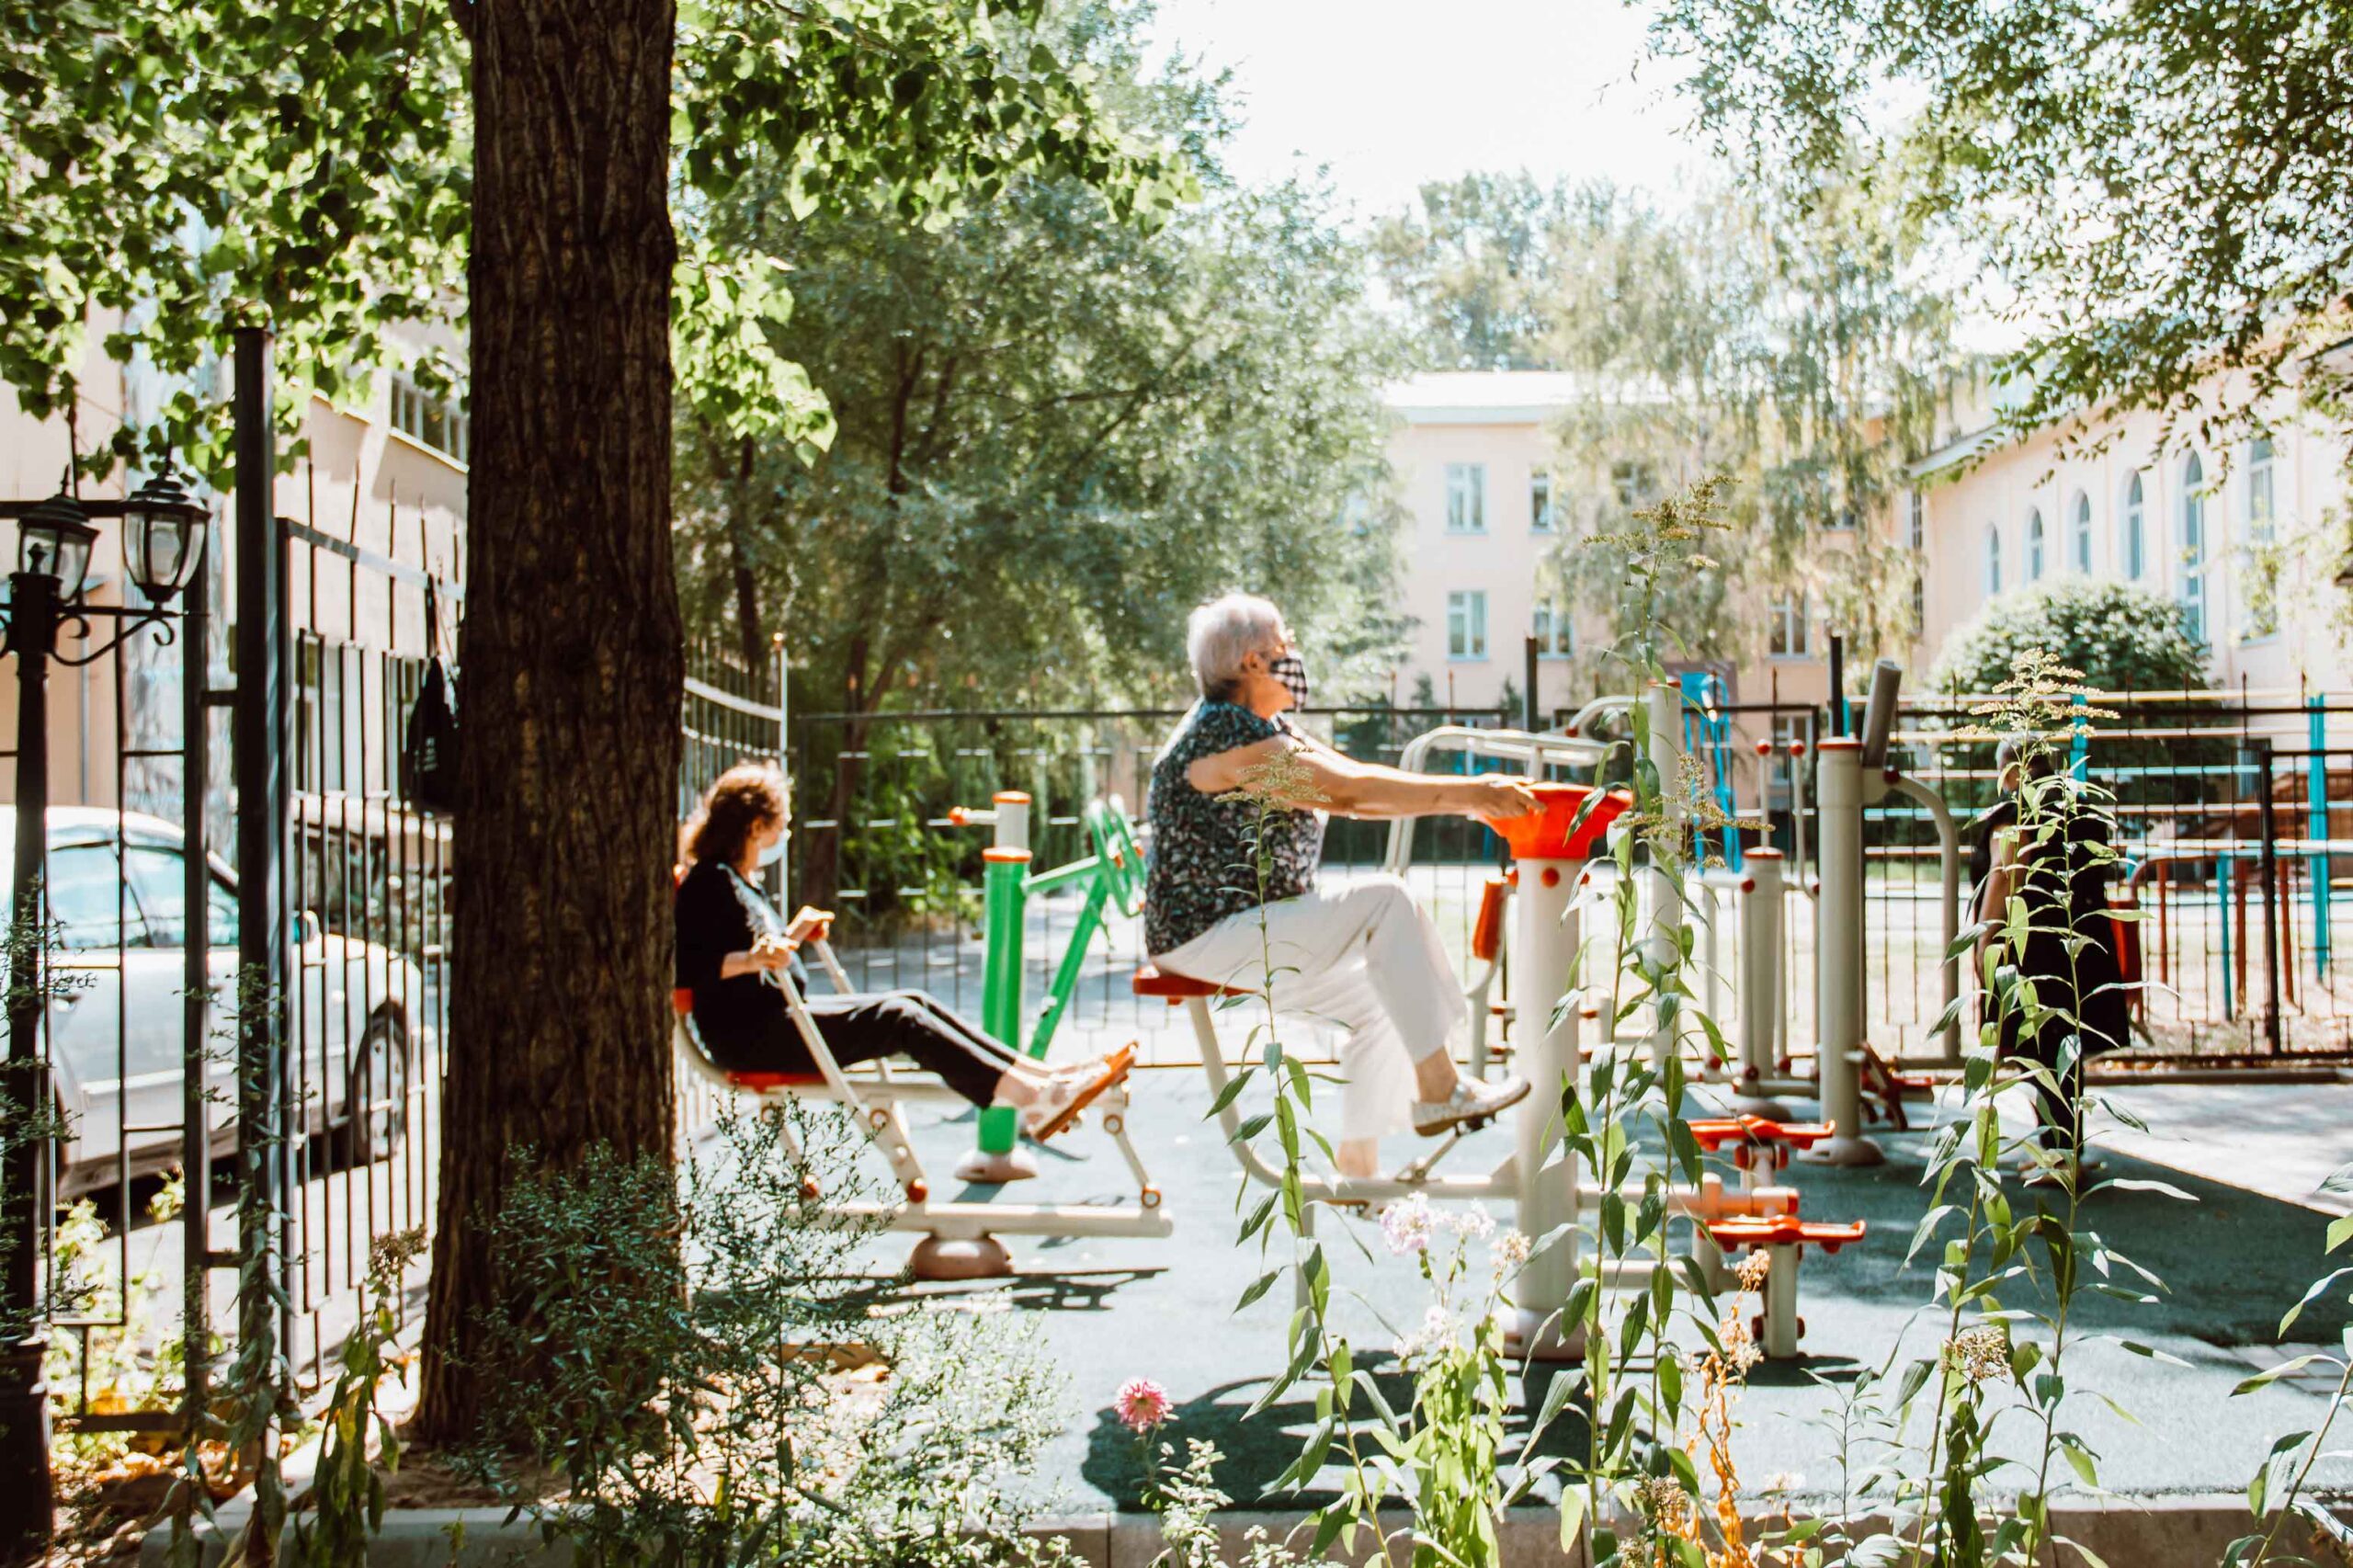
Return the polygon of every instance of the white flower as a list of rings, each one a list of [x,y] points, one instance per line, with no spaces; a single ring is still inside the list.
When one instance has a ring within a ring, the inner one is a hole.
[[[1442,1306],[1433,1303],[1427,1308],[1424,1320],[1415,1332],[1396,1341],[1393,1346],[1394,1355],[1402,1361],[1409,1362],[1450,1346],[1455,1336],[1455,1324],[1451,1317]]]
[[[1426,1252],[1440,1218],[1431,1208],[1426,1196],[1417,1192],[1402,1201],[1391,1204],[1382,1212],[1381,1221],[1381,1232],[1393,1256]]]
[[[1453,1228],[1464,1237],[1484,1240],[1495,1235],[1495,1226],[1494,1221],[1483,1204],[1473,1203],[1461,1218],[1453,1222]]]

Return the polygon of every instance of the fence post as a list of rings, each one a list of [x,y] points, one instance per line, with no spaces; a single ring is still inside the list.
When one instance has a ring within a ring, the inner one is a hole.
[[[2325,846],[2329,837],[2326,744],[2326,699],[2316,693],[2308,697],[2306,780],[2307,834],[2312,842]],[[2332,869],[2330,853],[2323,846],[2309,855],[2307,870],[2311,881],[2314,929],[2313,949],[2315,980],[2325,982],[2331,966]]]
[[[210,1244],[210,1028],[214,999],[210,965],[212,939],[207,842],[211,696],[209,649],[209,562],[200,562],[186,590],[181,625],[184,835],[184,907],[182,1159],[186,1199],[183,1205],[183,1417],[190,1448],[206,1435],[210,1403],[210,1278],[212,1251]]]
[[[2274,1054],[2280,1052],[2282,1042],[2279,994],[2279,953],[2277,890],[2278,869],[2271,744],[2268,738],[2256,737],[2248,744],[2257,772],[2261,893],[2263,903],[2263,952],[2266,994],[2263,1026],[2267,1047]]]
[[[260,327],[239,327],[234,334],[235,383],[233,406],[236,671],[233,729],[239,930],[237,1087],[240,1182],[238,1357],[241,1368],[259,1373],[248,1393],[258,1403],[243,1423],[256,1471],[256,1508],[251,1548],[267,1565],[278,1547],[275,1517],[284,1512],[276,1420],[291,1301],[280,1301],[285,1248],[288,1140],[285,1135],[287,914],[285,878],[289,807],[284,682],[289,665],[285,543],[275,515],[275,444],[269,335]]]

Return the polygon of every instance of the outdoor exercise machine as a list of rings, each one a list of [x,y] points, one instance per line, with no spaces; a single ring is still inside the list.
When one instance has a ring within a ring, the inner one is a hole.
[[[1040,873],[1029,871],[1030,795],[999,790],[987,809],[952,808],[948,816],[951,825],[992,828],[993,843],[983,853],[983,930],[985,946],[982,1016],[983,1030],[1004,1044],[1042,1062],[1079,982],[1086,958],[1109,911],[1130,919],[1141,915],[1144,869],[1131,823],[1117,797],[1088,803],[1082,817],[1094,854]],[[1076,919],[1040,1010],[1024,1040],[1028,900],[1074,886],[1085,887]],[[995,1108],[981,1113],[975,1148],[955,1173],[967,1182],[1000,1184],[1036,1176],[1034,1157],[1020,1145],[1017,1114],[1009,1108]]]
[[[809,1074],[733,1072],[718,1064],[693,1025],[691,991],[674,990],[676,1051],[688,1069],[715,1086],[772,1106],[792,1101],[838,1103],[887,1165],[900,1199],[828,1204],[831,1214],[921,1236],[908,1265],[916,1279],[998,1278],[1014,1272],[1001,1236],[1101,1237],[1165,1237],[1173,1230],[1160,1197],[1124,1129],[1129,1099],[1126,1081],[1115,1084],[1094,1101],[1103,1131],[1118,1147],[1137,1186],[1134,1202],[1017,1206],[989,1201],[936,1201],[904,1115],[904,1106],[921,1101],[962,1106],[964,1101],[934,1075],[899,1071],[882,1059],[847,1069],[835,1060],[798,988],[786,971],[772,971],[765,978],[783,992],[790,1018],[817,1070]],[[834,985],[846,994],[853,990],[829,943],[832,913],[804,908],[795,916],[793,947],[813,952]],[[802,1151],[788,1117],[779,1131],[798,1157]],[[823,1197],[813,1176],[807,1197]]]
[[[1947,1059],[1959,1062],[1959,957],[1953,950],[1960,926],[1961,865],[1957,824],[1938,793],[1889,765],[1890,742],[1903,671],[1893,660],[1876,663],[1860,735],[1833,735],[1819,742],[1816,757],[1820,887],[1816,905],[1816,979],[1820,1035],[1817,1051],[1823,1119],[1833,1127],[1833,1136],[1807,1152],[1807,1157],[1839,1166],[1881,1164],[1885,1153],[1863,1131],[1862,1087],[1875,1062],[1863,1039],[1865,873],[1864,812],[1893,793],[1925,809],[1937,832],[1941,869],[1940,943]]]
[[[1575,895],[1588,861],[1630,801],[1626,793],[1539,778],[1533,784],[1543,809],[1501,827],[1514,860],[1516,917],[1511,937],[1520,1066],[1536,1088],[1514,1113],[1514,1150],[1487,1172],[1454,1175],[1437,1168],[1461,1140],[1451,1135],[1393,1175],[1366,1178],[1306,1175],[1300,1181],[1302,1228],[1311,1234],[1317,1206],[1372,1203],[1420,1194],[1434,1199],[1486,1199],[1514,1203],[1520,1231],[1533,1238],[1554,1237],[1526,1267],[1516,1284],[1517,1308],[1506,1335],[1518,1353],[1552,1361],[1582,1355],[1581,1335],[1563,1318],[1577,1279],[1600,1273],[1607,1284],[1643,1285],[1653,1266],[1648,1260],[1615,1260],[1605,1272],[1583,1256],[1575,1221],[1600,1205],[1600,1195],[1582,1188],[1575,1161],[1556,1158],[1566,1134],[1558,1086],[1581,1072],[1579,1010],[1571,1003],[1571,980],[1581,938]],[[1243,1135],[1243,1120],[1217,1027],[1221,1008],[1263,1006],[1267,999],[1255,991],[1160,971],[1148,964],[1135,976],[1134,991],[1187,1008],[1227,1143],[1249,1178],[1279,1189],[1284,1177]],[[1756,1185],[1730,1189],[1712,1172],[1697,1184],[1670,1189],[1673,1210],[1696,1222],[1694,1253],[1721,1284],[1728,1277],[1709,1228],[1722,1221],[1793,1216],[1798,1198],[1790,1188]],[[1417,760],[1439,744],[1540,773],[1554,766],[1591,768],[1600,760],[1600,746],[1563,736],[1449,727],[1417,739],[1407,754]]]

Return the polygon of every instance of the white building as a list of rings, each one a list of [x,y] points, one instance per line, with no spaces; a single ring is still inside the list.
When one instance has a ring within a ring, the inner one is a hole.
[[[2289,696],[2353,690],[2339,631],[2344,591],[2334,581],[2346,553],[2347,445],[2342,431],[2304,415],[2284,394],[2267,405],[2268,429],[2219,442],[2199,439],[2195,419],[2183,419],[2167,442],[2160,415],[2145,411],[2096,418],[2072,444],[2053,426],[2015,441],[1999,436],[1992,401],[1961,414],[1947,442],[1910,470],[1914,489],[1900,501],[1897,525],[1920,553],[1922,630],[1913,668],[1925,674],[1951,633],[1980,613],[1992,598],[2068,575],[2137,584],[2174,600],[2210,650],[2210,670],[2216,686]]]

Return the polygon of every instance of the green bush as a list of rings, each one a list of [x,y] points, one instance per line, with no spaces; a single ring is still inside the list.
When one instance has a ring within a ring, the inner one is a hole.
[[[792,1562],[807,1568],[1045,1568],[1061,1555],[1021,1536],[1037,1458],[1058,1423],[1058,1377],[1028,1328],[931,1303],[884,1311],[860,1256],[874,1228],[834,1219],[825,1205],[880,1195],[856,1173],[858,1134],[832,1108],[722,1119],[717,1140],[682,1167],[596,1152],[572,1171],[542,1170],[514,1188],[495,1214],[493,1249],[507,1294],[484,1318],[499,1385],[485,1392],[479,1445],[460,1461],[594,1568],[743,1568]]]
[[[1999,597],[1950,637],[1931,678],[1931,690],[1984,694],[2010,677],[2017,656],[2030,650],[2051,653],[2095,689],[2105,691],[2163,691],[2210,687],[2205,648],[2188,631],[2180,605],[2167,597],[2130,585],[2070,577]]]

